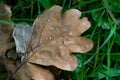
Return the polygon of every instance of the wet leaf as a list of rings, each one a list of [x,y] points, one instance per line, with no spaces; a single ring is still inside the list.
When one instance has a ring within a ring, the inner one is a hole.
[[[11,62],[6,56],[7,51],[9,54],[8,50],[9,50],[15,47],[14,41],[13,43],[12,40],[11,36],[12,38],[13,25],[9,24],[5,24],[9,22],[10,24],[12,22],[10,17],[11,17],[12,14],[9,6],[5,4],[0,3],[0,61],[1,59],[0,63],[1,63],[5,66],[3,67],[7,70],[4,72],[12,70],[14,66],[13,63],[14,62]],[[6,80],[7,74],[6,76],[7,72],[6,74],[5,72],[3,76],[3,72],[2,74],[1,77],[2,75],[2,80]],[[11,52],[10,53],[11,55]]]
[[[84,32],[90,27],[90,23],[86,17],[80,19],[81,13],[81,12],[75,9],[71,9],[67,11],[63,14],[61,14],[62,7],[58,6],[54,6],[42,14],[43,15],[38,16],[33,25],[34,29],[32,36],[30,47],[32,47],[32,51],[30,53],[30,57],[28,61],[28,62],[32,63],[36,63],[37,64],[49,66],[52,65],[64,70],[74,70],[77,66],[77,59],[74,55],[70,54],[73,52],[77,52],[84,53],[92,49],[93,45],[92,41],[91,40],[84,37],[79,36]]]
[[[10,21],[10,18],[12,14],[10,7],[7,5],[0,3],[0,18],[1,20],[5,20]]]
[[[0,55],[3,54],[3,56],[5,51],[6,53],[7,49],[11,49],[14,45],[15,47],[14,43],[11,43],[11,37],[13,29],[13,25],[9,24],[5,24],[8,22],[12,23],[12,21],[10,21],[10,18],[12,14],[9,6],[4,4],[0,3],[0,15],[1,13],[0,18]],[[1,15],[4,14],[6,15]]]

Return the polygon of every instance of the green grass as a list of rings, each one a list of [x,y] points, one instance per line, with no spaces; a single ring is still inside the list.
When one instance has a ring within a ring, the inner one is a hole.
[[[69,9],[74,8],[78,9],[82,11],[82,17],[87,16],[92,25],[90,29],[83,34],[83,35],[92,39],[94,43],[94,47],[92,50],[85,54],[77,54],[79,53],[74,54],[78,57],[78,64],[79,64],[77,69],[73,71],[69,72],[64,72],[64,70],[62,75],[57,79],[60,80],[60,78],[63,78],[65,80],[67,80],[65,74],[66,76],[66,74],[72,78],[72,80],[120,80],[120,25],[119,27],[120,21],[120,15],[119,17],[120,11],[120,0],[76,0],[26,0],[26,3],[25,0],[0,0],[0,2],[4,2],[4,1],[12,7],[12,13],[13,11],[12,17],[12,21],[13,19],[15,25],[16,24],[20,22],[26,22],[30,24],[32,24],[35,18],[45,10],[57,4],[63,6],[63,12],[64,12]],[[0,20],[0,22],[11,24],[13,24],[13,23],[10,23]]]

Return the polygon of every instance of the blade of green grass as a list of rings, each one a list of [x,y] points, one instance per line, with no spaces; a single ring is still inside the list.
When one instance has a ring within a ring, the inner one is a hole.
[[[68,8],[72,7],[71,6],[71,2],[73,1],[69,0],[69,3]]]
[[[14,22],[10,22],[5,20],[0,20],[0,23],[11,25],[16,25]]]
[[[100,49],[109,41],[115,32],[117,28],[118,27],[114,24],[115,25],[111,28],[110,33],[107,38],[106,38],[104,42],[100,47]]]
[[[99,72],[110,78],[110,80],[115,80],[113,78],[104,72],[100,70],[98,70]]]
[[[91,10],[83,11],[82,14],[95,12],[105,9],[105,7],[100,7],[102,8],[99,8]]]
[[[28,21],[33,22],[34,20],[35,19],[27,18],[12,18],[12,20],[17,21]]]
[[[110,53],[113,45],[115,41],[116,36],[114,34],[112,41],[110,43],[110,40],[108,44],[107,57],[107,73],[109,76],[111,62]],[[109,80],[108,76],[106,79]]]
[[[24,6],[21,0],[18,0],[20,7],[22,10],[23,14],[27,15],[26,14],[26,12],[23,7]]]
[[[90,4],[91,3],[98,1],[99,0],[89,0],[91,1],[87,1],[83,2],[85,1],[82,2],[82,1],[78,4],[71,7],[72,8],[76,8],[85,6]]]
[[[49,1],[51,0],[39,0],[39,1],[42,5],[43,7],[47,9],[53,6],[53,4]]]
[[[38,15],[42,14],[41,13],[40,7],[40,3],[39,0],[37,0],[38,10]]]
[[[30,15],[31,19],[33,16],[33,2],[34,4],[33,0],[31,0],[31,10]]]
[[[114,25],[111,29],[110,33],[106,39],[105,39],[104,43],[100,46],[99,50],[103,48],[103,47],[111,38],[115,32],[117,28],[115,23]],[[84,61],[84,65],[88,64],[94,57],[97,53],[97,50],[85,63]]]
[[[64,7],[66,2],[66,0],[63,0],[62,7]]]
[[[105,11],[103,11],[101,15],[98,20],[98,21],[91,34],[91,37],[89,38],[93,38],[95,32],[98,26],[98,24],[105,13]]]
[[[105,6],[107,11],[114,22],[118,25],[119,25],[117,21],[110,8],[109,4],[107,0],[103,0],[104,6]]]

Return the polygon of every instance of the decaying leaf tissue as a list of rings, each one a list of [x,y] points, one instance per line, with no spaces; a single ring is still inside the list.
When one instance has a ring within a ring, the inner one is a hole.
[[[28,24],[24,25],[26,23],[22,23],[22,25],[20,35],[18,34],[20,33],[16,30],[14,30],[18,28],[15,27],[13,32],[13,36],[15,40],[16,48],[17,52],[16,54],[23,53],[23,57],[25,53],[26,55],[27,53],[27,57],[24,63],[16,72],[16,70],[18,67],[10,60],[6,57],[5,56],[7,51],[13,48],[14,46],[12,48],[8,49],[9,44],[13,45],[11,44],[14,43],[10,40],[12,36],[12,34],[8,34],[7,32],[3,32],[3,28],[1,24],[0,27],[0,35],[2,35],[0,38],[0,56],[2,59],[5,66],[10,66],[10,67],[6,69],[15,75],[12,76],[18,80],[53,80],[55,79],[54,75],[50,70],[40,66],[40,65],[47,66],[54,66],[58,68],[59,69],[70,71],[76,69],[77,65],[77,59],[73,54],[72,56],[72,52],[77,52],[84,53],[92,49],[93,45],[93,42],[89,39],[81,36],[81,34],[85,32],[88,28],[89,29],[91,24],[90,23],[86,17],[82,18],[79,17],[81,17],[81,13],[80,11],[75,9],[71,9],[62,14],[61,11],[62,9],[63,8],[57,5],[49,9],[39,16],[36,19],[33,24],[31,28],[29,28],[29,31],[25,30],[27,28],[22,28]],[[6,61],[8,61],[11,63],[7,64],[6,65]],[[11,27],[11,30],[13,30],[13,27]],[[21,36],[19,37],[15,35],[17,35]],[[6,29],[8,28],[7,26]],[[6,37],[9,36],[11,37]],[[5,38],[4,40],[2,39]]]

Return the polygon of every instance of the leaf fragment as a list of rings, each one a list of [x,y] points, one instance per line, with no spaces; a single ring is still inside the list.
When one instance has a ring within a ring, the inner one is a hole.
[[[16,47],[17,54],[18,53],[25,53],[27,51],[31,37],[32,31],[33,30],[32,27],[31,27],[26,23],[20,23],[16,25],[13,32],[13,37],[15,41]]]

